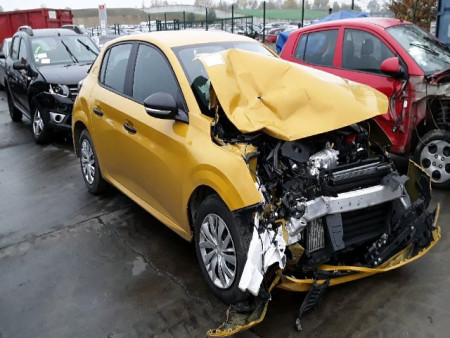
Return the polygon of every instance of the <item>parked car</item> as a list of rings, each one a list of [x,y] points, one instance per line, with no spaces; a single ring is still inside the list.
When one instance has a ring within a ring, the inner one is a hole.
[[[272,28],[272,29],[268,31],[265,41],[269,43],[275,43],[280,33],[284,31],[285,29],[285,27],[278,27],[276,28]]]
[[[78,83],[87,75],[87,71],[98,54],[99,49],[88,36],[76,33],[68,29],[35,29],[27,26],[19,28],[13,37],[11,51],[6,60],[6,70],[5,85],[11,119],[15,122],[20,122],[24,116],[32,120],[33,137],[38,144],[48,142],[53,131],[71,132],[71,114],[74,100],[78,92]]]
[[[280,59],[255,40],[235,34],[191,30],[153,33],[122,37],[108,43],[103,49],[83,82],[74,106],[72,126],[75,151],[79,157],[83,180],[91,194],[101,194],[109,182],[186,240],[194,241],[201,272],[213,293],[225,303],[237,303],[252,297],[258,304],[267,302],[268,285],[276,285],[289,290],[306,291],[319,285],[337,284],[396,268],[416,259],[427,252],[439,238],[439,229],[436,225],[437,213],[427,212],[430,196],[429,177],[411,163],[411,181],[405,186],[408,177],[398,174],[383,147],[370,140],[369,129],[375,131],[377,125],[366,120],[387,111],[388,102],[385,96],[372,88],[306,67],[301,67]],[[227,334],[251,325],[235,322]]]
[[[433,186],[442,188],[450,187],[450,50],[432,36],[418,27],[406,21],[384,18],[360,18],[335,21],[310,26],[291,33],[281,53],[283,59],[309,66],[371,86],[387,95],[390,101],[388,113],[375,118],[387,134],[392,142],[391,152],[405,158],[410,157],[422,165],[432,178]]]
[[[6,38],[2,43],[0,46],[0,88],[4,88],[5,84],[5,81],[6,59],[9,53],[10,44],[12,39],[10,38]]]

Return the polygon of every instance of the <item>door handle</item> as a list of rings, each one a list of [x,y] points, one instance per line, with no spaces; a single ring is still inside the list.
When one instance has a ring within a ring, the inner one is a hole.
[[[128,121],[127,120],[124,124],[124,128],[129,132],[133,134],[135,134],[137,131],[134,127],[130,125]]]
[[[105,115],[104,114],[103,111],[99,110],[101,109],[95,108],[94,107],[93,111],[96,115],[101,116]]]

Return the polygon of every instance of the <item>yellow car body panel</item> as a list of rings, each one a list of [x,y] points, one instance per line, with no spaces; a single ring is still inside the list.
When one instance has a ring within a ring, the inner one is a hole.
[[[368,86],[360,84],[311,68],[253,52],[232,49],[217,53],[198,56],[206,68],[215,93],[224,111],[232,123],[241,131],[245,133],[263,131],[272,136],[284,140],[295,140],[337,129],[386,113],[388,108],[388,100],[384,94]]]

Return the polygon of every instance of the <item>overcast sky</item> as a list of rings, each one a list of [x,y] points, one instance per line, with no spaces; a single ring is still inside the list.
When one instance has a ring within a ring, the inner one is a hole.
[[[54,8],[58,9],[68,7],[73,9],[90,8],[96,8],[100,4],[106,4],[106,8],[142,7],[142,0],[105,0],[101,1],[97,0],[18,0],[0,0],[0,5],[3,7],[4,11],[11,11],[15,9],[26,9],[39,8],[43,3],[48,8]],[[168,0],[168,4],[193,4],[195,0]],[[150,0],[144,0],[147,7],[150,3]]]
[[[28,9],[39,8],[43,3],[48,8],[63,9],[61,8],[70,7],[71,9],[92,8],[96,8],[100,4],[106,4],[106,8],[142,7],[142,0],[67,0],[0,0],[0,5],[3,7],[4,11],[12,11],[16,9]],[[193,4],[195,0],[167,0],[169,4]],[[369,0],[355,0],[355,4],[362,5],[363,9]],[[345,3],[350,4],[352,0],[337,0],[340,3]],[[149,6],[152,0],[144,0],[145,5]],[[230,3],[236,0],[224,0]],[[378,0],[378,3],[382,4],[384,0]],[[335,0],[330,0],[329,3],[332,4]],[[313,0],[308,0],[311,4]]]

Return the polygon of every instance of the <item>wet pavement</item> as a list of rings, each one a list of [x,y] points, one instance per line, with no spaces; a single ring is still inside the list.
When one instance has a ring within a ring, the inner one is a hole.
[[[100,197],[93,196],[87,192],[80,173],[79,162],[72,150],[72,142],[61,137],[47,146],[36,146],[32,138],[30,122],[14,123],[10,120],[4,91],[0,91],[0,337],[182,337],[202,337],[209,328],[217,327],[225,318],[226,306],[214,298],[201,277],[193,246],[179,237],[113,187]],[[450,294],[446,291],[450,280],[449,247],[450,193],[435,190],[433,204],[440,200],[442,207],[440,222],[443,238],[431,252],[420,260],[398,270],[328,289],[317,309],[304,317],[302,336],[307,337],[446,337],[450,331]],[[303,295],[275,290],[264,322],[237,337],[282,337],[299,336],[293,325]]]

